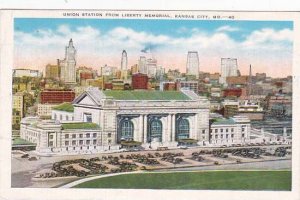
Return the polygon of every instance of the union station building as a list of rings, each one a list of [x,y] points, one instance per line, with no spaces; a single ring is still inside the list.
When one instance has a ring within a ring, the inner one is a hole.
[[[90,88],[74,99],[72,105],[64,104],[52,109],[52,120],[41,120],[34,117],[24,118],[21,123],[21,138],[37,144],[36,150],[42,152],[90,152],[95,152],[109,150],[118,150],[121,148],[134,146],[146,149],[155,149],[159,147],[175,147],[182,144],[205,146],[238,143],[243,143],[248,141],[250,137],[250,121],[243,117],[215,121],[210,124],[209,113],[210,104],[207,98],[199,96],[192,91],[188,90],[174,91],[159,91],[125,90],[121,91],[111,90],[102,91],[97,88]]]

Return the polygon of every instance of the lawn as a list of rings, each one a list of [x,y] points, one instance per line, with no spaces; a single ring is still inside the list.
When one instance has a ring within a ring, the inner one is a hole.
[[[135,174],[119,175],[111,177],[107,177],[94,180],[77,185],[76,188],[107,188],[130,189],[203,189],[216,190],[266,190],[287,191],[291,190],[291,171],[206,171],[204,172],[185,172],[163,173],[149,173]]]

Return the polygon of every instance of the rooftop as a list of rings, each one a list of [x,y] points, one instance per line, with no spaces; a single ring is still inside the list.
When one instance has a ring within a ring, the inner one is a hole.
[[[11,140],[13,141],[12,142],[13,144],[12,143],[13,146],[18,145],[33,145],[35,144],[21,138],[15,138]]]
[[[72,112],[74,111],[74,108],[72,104],[70,103],[63,103],[59,105],[54,107],[53,110],[57,110],[61,111]]]
[[[96,130],[100,128],[98,124],[94,123],[86,122],[78,122],[74,123],[62,123],[62,128],[65,129],[89,129]]]
[[[122,91],[112,90],[107,90],[102,92],[107,96],[110,96],[117,100],[191,100],[191,98],[186,95],[182,92],[176,91],[151,91],[145,90],[136,91],[138,90],[132,91],[126,90]]]
[[[216,119],[213,123],[213,125],[226,125],[235,124],[235,121],[231,118],[227,119]]]

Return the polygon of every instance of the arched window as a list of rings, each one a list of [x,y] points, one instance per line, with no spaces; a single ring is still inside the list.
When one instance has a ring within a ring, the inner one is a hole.
[[[150,140],[153,141],[161,142],[162,140],[162,123],[159,119],[155,119],[151,122],[150,127]]]
[[[177,132],[177,139],[182,139],[189,138],[190,127],[189,122],[187,119],[180,119],[178,123]]]
[[[134,126],[132,122],[128,120],[124,120],[121,125],[121,139],[126,139],[124,140],[133,139]]]

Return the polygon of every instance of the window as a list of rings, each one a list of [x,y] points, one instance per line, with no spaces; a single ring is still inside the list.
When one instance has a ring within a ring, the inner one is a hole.
[[[69,141],[65,141],[65,146],[69,146]]]
[[[72,138],[76,138],[76,134],[72,134]]]
[[[92,122],[92,115],[89,113],[85,113],[84,112],[83,117],[84,122]]]
[[[202,130],[202,134],[205,134],[205,130]]]
[[[94,146],[97,142],[97,140],[93,140],[93,141]]]
[[[87,140],[86,143],[86,145],[90,145],[90,140]]]
[[[218,139],[218,135],[215,135],[215,139]]]
[[[72,142],[73,147],[75,144],[76,146],[76,141],[74,139]]]
[[[79,138],[83,138],[83,134],[79,134]]]
[[[210,133],[212,133],[212,129],[210,129]]]
[[[228,136],[230,135],[226,134],[226,138],[230,137]]]
[[[69,134],[66,134],[65,137],[67,140],[69,138]]]
[[[83,145],[83,140],[79,140],[79,145]]]
[[[111,140],[108,140],[108,144],[110,145],[111,144]]]
[[[245,134],[242,134],[242,137],[245,137]]]
[[[73,150],[75,150],[75,147],[73,147]]]
[[[228,127],[226,130],[226,134],[228,131]]]
[[[49,147],[53,147],[53,141],[50,141],[49,143]]]
[[[218,133],[218,129],[215,129],[215,133]]]
[[[108,137],[111,137],[111,133],[108,133]]]
[[[234,132],[234,128],[231,128],[231,132]]]
[[[223,134],[221,134],[221,139],[223,139]]]
[[[51,139],[53,139],[53,135],[49,135],[49,139],[53,140]]]
[[[86,136],[88,138],[90,138],[90,133],[87,133]]]
[[[97,137],[97,133],[93,133],[93,137],[96,138]]]
[[[220,132],[223,133],[223,129],[220,129]]]
[[[180,119],[179,124],[178,122],[177,133],[177,139],[180,139],[189,138],[189,134],[190,130],[189,121],[186,119]]]
[[[231,138],[235,137],[234,136],[234,134],[231,134]]]
[[[161,142],[162,138],[162,122],[157,118],[156,118],[151,122],[150,123],[150,142],[156,140],[154,141]]]
[[[60,120],[62,120],[62,115],[60,115]]]
[[[69,117],[70,116],[66,115],[66,121],[69,121]]]
[[[55,113],[54,115],[54,119],[56,120],[57,119],[57,115]]]
[[[244,126],[243,128],[242,126],[242,132],[246,131],[245,130]]]
[[[134,126],[132,122],[128,120],[124,120],[121,125],[121,139],[126,139],[124,140],[133,139],[133,136]],[[108,133],[108,137],[111,137],[111,133]]]

